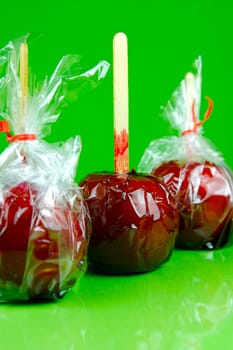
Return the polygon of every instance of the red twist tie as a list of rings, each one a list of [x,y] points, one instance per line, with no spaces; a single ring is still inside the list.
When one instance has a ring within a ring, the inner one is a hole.
[[[10,142],[23,141],[36,140],[36,135],[34,134],[21,134],[13,135],[13,137],[10,133],[10,127],[8,121],[3,120],[1,121],[0,122],[0,132],[5,132],[6,134],[7,141]]]
[[[205,96],[208,102],[208,106],[207,110],[204,115],[203,119],[200,121],[199,122],[195,113],[195,100],[193,100],[192,107],[192,116],[194,127],[191,129],[186,130],[181,133],[182,136],[186,135],[190,133],[197,133],[199,127],[200,127],[210,118],[213,108],[213,101],[209,96]]]

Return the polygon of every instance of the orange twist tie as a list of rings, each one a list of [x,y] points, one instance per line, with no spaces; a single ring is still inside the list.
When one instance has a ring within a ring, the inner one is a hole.
[[[3,120],[1,121],[0,122],[0,132],[5,132],[6,134],[7,141],[10,142],[21,141],[36,140],[36,135],[34,134],[19,134],[12,136],[10,133],[10,127],[8,121]]]
[[[195,113],[195,100],[193,100],[192,107],[192,113],[193,125],[194,123],[193,129],[189,129],[182,132],[181,134],[182,136],[186,135],[190,133],[197,133],[199,127],[200,127],[210,118],[213,108],[213,101],[209,96],[205,96],[208,102],[208,106],[207,110],[204,115],[203,120],[200,121],[199,122]]]

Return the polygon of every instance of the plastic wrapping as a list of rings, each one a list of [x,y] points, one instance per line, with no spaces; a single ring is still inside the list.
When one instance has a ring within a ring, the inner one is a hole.
[[[174,93],[164,110],[165,117],[169,120],[170,124],[179,131],[180,135],[168,137],[152,141],[144,153],[138,167],[139,171],[151,173],[161,179],[178,201],[180,216],[180,226],[176,241],[177,246],[190,249],[212,249],[220,247],[229,241],[232,229],[231,222],[233,215],[233,194],[232,175],[219,152],[215,148],[210,141],[202,136],[202,126],[209,117],[212,107],[212,101],[208,97],[209,106],[204,118],[200,121],[201,77],[201,57],[194,62],[194,81],[190,86],[185,78]]]
[[[138,174],[133,172],[120,174],[102,173],[89,174],[82,183],[84,198],[86,199],[92,220],[93,231],[90,242],[88,253],[90,268],[95,271],[100,273],[121,274],[135,273],[151,271],[170,258],[174,245],[178,227],[178,216],[177,203],[161,183],[155,180],[153,176],[148,175]]]
[[[6,120],[0,122],[1,130],[6,132],[9,145],[0,156],[0,301],[23,300],[35,298],[60,298],[77,282],[86,268],[86,258],[87,246],[91,230],[89,214],[79,188],[74,182],[74,178],[81,147],[81,142],[79,136],[70,139],[63,143],[49,144],[41,139],[49,132],[48,123],[55,122],[61,111],[69,102],[74,101],[83,88],[94,88],[105,75],[109,66],[107,62],[103,61],[84,73],[78,55],[69,55],[62,58],[50,79],[45,79],[43,84],[31,84],[27,98],[27,105],[22,116],[20,105],[22,94],[19,76],[19,42],[11,42],[0,51],[0,108],[1,116]],[[7,121],[10,125],[14,134],[9,133]]]

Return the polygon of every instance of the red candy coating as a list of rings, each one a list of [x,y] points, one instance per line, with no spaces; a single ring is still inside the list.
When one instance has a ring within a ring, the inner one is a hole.
[[[212,249],[221,247],[228,241],[231,232],[232,204],[232,192],[230,175],[227,170],[207,161],[202,163],[192,162],[186,164],[176,161],[170,161],[153,170],[152,174],[159,178],[163,182],[178,201],[180,217],[180,225],[178,234],[176,240],[176,246],[191,249]]]
[[[178,214],[176,202],[161,183],[156,180],[153,176],[147,176],[131,172],[121,174],[101,173],[91,174],[86,177],[82,184],[84,197],[87,202],[92,220],[93,231],[90,242],[88,254],[91,268],[100,273],[122,274],[142,272],[150,271],[170,257],[174,244],[178,223]]]
[[[3,201],[0,204],[0,294],[2,299],[7,300],[20,300],[32,298],[42,298],[61,297],[73,286],[82,271],[85,264],[86,246],[87,242],[85,234],[89,224],[84,207],[74,192],[74,203],[72,203],[72,208],[68,201],[64,202],[62,208],[55,204],[47,203],[45,199],[41,202],[39,193],[32,184],[26,182],[22,182],[4,191]]]

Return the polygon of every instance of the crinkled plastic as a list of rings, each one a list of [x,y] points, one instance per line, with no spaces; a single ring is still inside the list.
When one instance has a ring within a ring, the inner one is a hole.
[[[137,169],[142,172],[149,172],[161,179],[178,201],[180,217],[180,226],[176,241],[176,246],[191,249],[211,249],[218,248],[229,242],[232,230],[231,225],[233,214],[233,194],[232,175],[223,158],[207,138],[202,136],[202,126],[209,116],[210,107],[203,120],[199,120],[201,92],[201,57],[194,62],[194,80],[192,85],[187,84],[187,79],[183,80],[178,88],[173,94],[164,111],[165,116],[173,127],[179,131],[180,135],[168,137],[152,141],[144,153]]]
[[[51,77],[40,84],[32,86],[27,99],[27,106],[22,119],[20,107],[20,99],[22,95],[18,69],[19,63],[19,42],[11,42],[0,51],[0,108],[2,117],[8,121],[14,134],[18,136],[15,141],[10,143],[0,156],[0,301],[7,301],[46,298],[59,298],[66,294],[81,277],[86,268],[86,259],[87,247],[91,230],[89,213],[81,194],[79,187],[74,182],[74,178],[81,147],[80,136],[72,138],[62,143],[48,144],[41,138],[49,131],[47,127],[48,123],[55,122],[64,106],[76,99],[78,94],[85,88],[94,88],[105,75],[110,65],[104,61],[85,72],[82,68],[78,55],[69,55],[62,58]],[[35,134],[36,140],[27,139],[28,134]],[[24,140],[19,140],[22,135]]]

